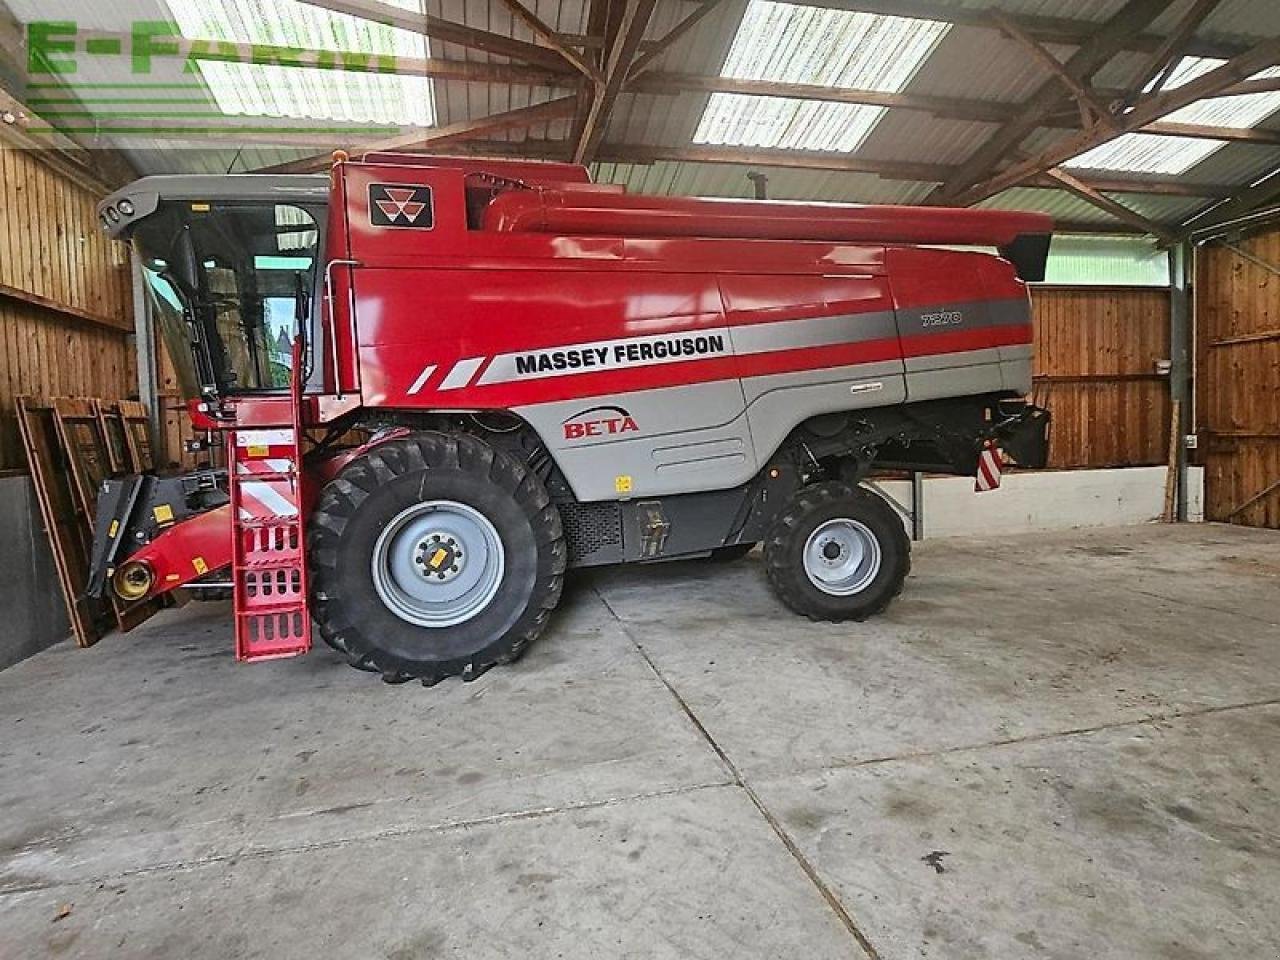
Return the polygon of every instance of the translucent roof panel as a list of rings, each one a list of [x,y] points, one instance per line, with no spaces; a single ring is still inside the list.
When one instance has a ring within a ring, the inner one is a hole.
[[[943,23],[758,0],[751,0],[720,75],[728,78],[871,89],[887,92],[901,91],[950,27]],[[884,113],[884,108],[795,99],[727,94],[712,94],[693,138],[701,143],[852,152],[862,143]]]
[[[198,67],[222,114],[379,123],[420,127],[434,125],[435,114],[431,81],[427,78],[253,64],[200,61]],[[361,54],[379,54],[426,59],[428,55],[426,37],[288,0],[166,0],[183,37],[286,46]],[[421,12],[420,0],[386,0],[390,5]]]
[[[1225,145],[1225,141],[1158,136],[1149,134],[1135,133],[1122,136],[1076,157],[1063,166],[1174,175],[1183,173]],[[1280,108],[1280,92],[1270,92],[1197,101],[1166,116],[1166,121],[1244,129],[1252,127]],[[1184,57],[1161,90],[1169,90],[1178,87],[1221,66],[1226,61],[1209,58]],[[1280,76],[1280,68],[1272,68],[1255,75],[1259,78]]]

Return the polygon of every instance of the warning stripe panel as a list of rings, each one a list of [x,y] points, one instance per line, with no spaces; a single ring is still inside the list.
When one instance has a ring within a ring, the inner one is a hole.
[[[242,520],[253,521],[265,521],[283,518],[287,519],[297,517],[299,512],[294,492],[294,484],[286,480],[271,481],[253,480],[244,480],[239,485],[239,515]]]
[[[975,492],[985,492],[996,489],[1000,486],[1002,473],[1001,466],[1002,455],[999,448],[985,448],[980,454],[975,479]]]
[[[289,458],[274,458],[258,460],[241,460],[236,463],[236,473],[241,476],[251,475],[287,474],[293,472],[293,460]]]

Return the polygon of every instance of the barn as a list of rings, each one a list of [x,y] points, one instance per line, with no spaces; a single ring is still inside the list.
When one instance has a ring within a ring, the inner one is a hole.
[[[1280,6],[1268,0],[394,0],[0,0],[0,567],[8,584],[0,666],[0,957],[537,957],[1180,958],[1275,956],[1280,942],[1280,772]]]

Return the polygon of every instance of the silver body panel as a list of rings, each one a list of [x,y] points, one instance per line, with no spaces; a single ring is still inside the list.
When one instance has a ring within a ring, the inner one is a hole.
[[[514,410],[538,432],[577,496],[582,502],[637,498],[723,489],[742,485],[754,477],[797,425],[814,416],[929,400],[1007,392],[1029,393],[1031,384],[1031,349],[1029,345],[959,351],[698,383],[518,407]],[[730,326],[713,330],[727,335],[733,355],[743,357],[774,352],[928,335],[919,312],[881,311]],[[961,329],[1027,324],[1030,305],[1025,301],[1003,301],[990,304],[963,304],[951,326]],[[499,356],[480,381],[515,376]],[[620,422],[624,414],[632,422],[625,430],[611,433],[606,420],[590,421],[592,417],[613,417]],[[577,425],[597,422],[596,436]]]

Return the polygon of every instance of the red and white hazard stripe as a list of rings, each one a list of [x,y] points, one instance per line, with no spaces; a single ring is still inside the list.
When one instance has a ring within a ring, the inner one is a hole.
[[[999,447],[988,442],[980,454],[975,479],[975,492],[985,492],[999,488],[1001,483],[1003,454]]]
[[[296,517],[299,513],[292,482],[288,480],[265,481],[247,480],[239,483],[239,518],[243,521],[269,521]]]
[[[238,476],[248,476],[278,474],[287,474],[292,471],[293,463],[292,459],[286,458],[271,458],[258,460],[241,460],[236,463],[235,468]]]

